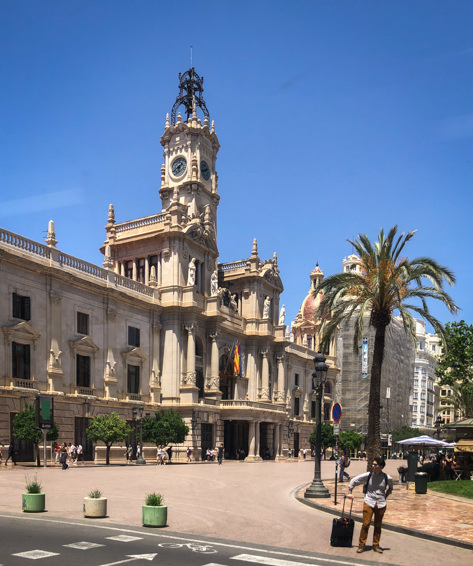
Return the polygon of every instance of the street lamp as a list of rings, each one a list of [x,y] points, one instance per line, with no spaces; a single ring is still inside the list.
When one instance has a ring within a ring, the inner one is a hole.
[[[434,425],[437,430],[437,436],[439,440],[440,438],[440,429],[443,421],[440,415],[438,415],[436,420],[434,423]]]
[[[143,443],[142,439],[143,425],[144,418],[149,417],[150,413],[148,412],[145,413],[145,417],[143,415],[144,409],[142,405],[138,409],[134,408],[132,409],[133,420],[138,423],[139,427],[140,438],[139,442],[140,452],[136,462],[137,465],[145,465],[146,461],[143,456]]]
[[[311,484],[305,491],[304,497],[309,498],[325,498],[330,497],[329,491],[324,485],[321,479],[321,403],[323,388],[327,375],[328,367],[325,361],[326,358],[319,352],[314,359],[315,366],[315,370],[312,376],[312,383],[313,389],[316,393],[316,427],[315,450],[315,465],[314,478]]]

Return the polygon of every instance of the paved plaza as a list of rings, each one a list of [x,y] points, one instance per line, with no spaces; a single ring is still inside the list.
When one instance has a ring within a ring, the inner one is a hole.
[[[333,489],[335,466],[333,462],[322,462],[322,476],[332,495],[331,499],[315,500],[316,509],[297,500],[313,476],[313,461],[269,462],[253,463],[226,461],[221,467],[214,463],[177,463],[158,467],[151,461],[146,466],[126,465],[96,466],[92,464],[73,466],[65,472],[58,467],[38,468],[31,466],[1,466],[0,477],[2,488],[1,508],[2,521],[10,514],[21,514],[21,494],[24,490],[26,473],[31,479],[36,474],[44,488],[48,518],[56,517],[76,521],[85,521],[82,511],[83,499],[91,489],[100,489],[108,499],[108,518],[95,521],[131,526],[141,526],[141,506],[147,493],[157,491],[162,493],[168,506],[168,531],[323,553],[354,558],[360,523],[355,524],[354,548],[332,548],[329,543],[333,512]],[[420,495],[395,482],[394,492],[388,503],[381,543],[386,550],[381,557],[368,550],[361,557],[374,563],[424,566],[440,559],[443,564],[469,563],[473,547],[473,503],[431,493]],[[366,462],[352,461],[349,472],[353,475],[365,471]],[[361,487],[355,490],[354,514],[359,514],[362,503]],[[398,461],[389,461],[385,470],[397,480]],[[348,484],[344,483],[339,486],[339,502]],[[41,521],[40,514],[33,518]],[[341,510],[341,503],[335,509]]]

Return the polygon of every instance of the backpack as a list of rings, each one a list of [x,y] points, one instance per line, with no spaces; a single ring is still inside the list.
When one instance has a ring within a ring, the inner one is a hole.
[[[347,468],[348,468],[351,462],[350,458],[347,454],[345,457],[344,455],[344,467]]]
[[[363,488],[363,493],[365,494],[367,493],[368,485],[371,479],[373,472],[371,471],[367,481],[364,485]],[[388,485],[388,478],[386,473],[382,472],[382,474],[384,477],[385,485],[385,489],[384,487],[385,491]]]

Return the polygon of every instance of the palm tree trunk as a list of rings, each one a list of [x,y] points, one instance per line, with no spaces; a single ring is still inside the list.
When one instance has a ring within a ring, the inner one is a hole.
[[[380,393],[381,373],[384,355],[386,326],[381,326],[376,328],[373,357],[370,380],[370,390],[368,410],[368,424],[367,447],[367,462],[368,470],[370,470],[372,461],[375,457],[380,456],[381,450],[380,427]]]

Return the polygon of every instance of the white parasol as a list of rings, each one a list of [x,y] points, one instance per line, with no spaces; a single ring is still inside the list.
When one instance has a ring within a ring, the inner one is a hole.
[[[399,441],[397,443],[402,445],[423,446],[427,446],[448,447],[450,443],[437,439],[433,438],[427,435],[423,435],[421,436],[412,438]]]

